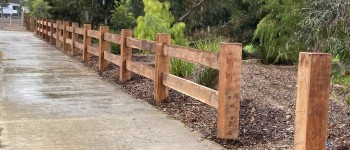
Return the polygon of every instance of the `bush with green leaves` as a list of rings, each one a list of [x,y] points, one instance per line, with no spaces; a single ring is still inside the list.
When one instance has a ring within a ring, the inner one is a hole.
[[[130,8],[131,1],[129,0],[122,0],[118,1],[115,1],[115,8],[112,12],[112,19],[111,17],[112,28],[116,30],[126,29],[130,29],[134,28],[136,24],[136,20],[134,17],[132,12],[131,11],[131,6]]]
[[[45,0],[33,0],[33,2],[32,0],[30,4],[31,6],[31,15],[38,18],[49,18],[49,14],[48,11],[50,8],[51,7],[47,4],[48,3],[43,1]]]
[[[156,33],[166,33],[171,34],[172,40],[171,38],[171,43],[174,44],[185,46],[187,45],[187,40],[184,33],[186,25],[182,22],[174,23],[175,19],[170,12],[171,5],[169,1],[161,2],[157,0],[143,0],[144,6],[144,16],[139,16],[137,19],[137,25],[135,29],[134,28],[134,33],[135,37],[142,39],[152,40],[156,40]],[[172,74],[182,77],[188,76],[192,73],[194,69],[194,65],[191,63],[176,59],[171,60],[170,70]]]
[[[298,57],[298,53],[305,50],[301,39],[299,39],[296,33],[300,28],[299,24],[301,17],[299,13],[302,1],[300,0],[288,0],[284,1],[266,0],[260,0],[261,3],[263,3],[262,10],[266,11],[267,15],[260,21],[254,34],[254,41],[259,41],[255,46],[260,51],[261,58],[264,63],[282,63],[292,61],[296,61]]]
[[[199,67],[198,69],[198,73],[196,77],[196,82],[201,85],[211,88],[213,88],[216,86],[217,86],[219,79],[219,71],[215,69],[208,67]],[[216,36],[203,40],[202,40],[195,42],[194,43],[195,48],[202,50],[211,52],[215,53],[219,53],[221,42],[226,42],[226,39],[223,37],[214,37]]]

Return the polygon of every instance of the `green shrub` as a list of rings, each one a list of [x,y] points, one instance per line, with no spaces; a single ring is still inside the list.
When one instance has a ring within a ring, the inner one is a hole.
[[[195,68],[195,65],[192,63],[187,62],[182,60],[176,59],[171,59],[171,61],[170,72],[174,75],[181,77],[186,77],[190,76],[193,72]]]
[[[110,52],[113,54],[119,55],[120,53],[120,45],[115,43],[110,42]],[[116,30],[110,29],[110,31],[109,32],[113,34],[118,34],[118,31],[120,30]]]
[[[196,82],[201,85],[211,88],[214,88],[218,83],[219,72],[218,70],[207,67],[201,67],[197,70],[199,70],[198,74],[196,78]],[[195,48],[202,50],[211,52],[218,53],[220,49],[221,42],[226,42],[226,39],[223,37],[210,37],[212,38],[208,38],[208,39],[195,42],[194,43]]]

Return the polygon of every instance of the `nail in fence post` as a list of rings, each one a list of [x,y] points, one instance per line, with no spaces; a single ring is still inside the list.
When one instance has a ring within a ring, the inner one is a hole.
[[[239,120],[240,102],[241,74],[242,50],[242,44],[238,43],[222,43],[220,51],[220,60],[219,83],[219,90],[218,92],[219,96],[218,107],[217,130],[217,137],[223,139],[237,139],[239,135]]]
[[[68,38],[69,34],[70,33],[66,30],[69,26],[69,22],[65,21],[63,23],[63,43],[62,41],[63,45],[63,49],[64,53],[68,53],[67,52],[69,49],[69,44],[66,43],[66,39]]]
[[[169,57],[164,55],[163,48],[164,50],[164,45],[172,43],[171,42],[171,35],[169,34],[157,34],[156,40],[157,44],[156,54],[155,63],[155,72],[154,91],[154,98],[157,103],[159,103],[161,102],[168,97],[168,93],[169,89],[164,85],[163,84],[163,72],[167,73],[169,72],[170,64],[170,59]]]
[[[121,55],[120,72],[120,80],[121,82],[125,82],[131,79],[131,72],[127,70],[126,66],[126,62],[127,60],[131,60],[132,50],[132,48],[128,47],[127,46],[126,42],[128,37],[131,37],[132,35],[132,30],[128,29],[122,29],[121,34],[121,42],[120,46],[121,52],[120,57]]]
[[[297,91],[297,96],[295,118],[295,124],[294,147],[295,150],[302,150],[319,149],[325,150],[326,148],[327,133],[328,123],[328,118],[330,87],[331,66],[332,58],[332,54],[320,53],[310,53],[302,52],[299,56],[298,76]]]
[[[83,54],[83,61],[85,62],[90,61],[91,57],[91,56],[87,51],[87,46],[90,46],[91,44],[91,37],[87,36],[88,29],[89,30],[91,30],[91,24],[84,24],[84,30],[83,41],[84,45]]]
[[[79,24],[75,22],[73,22],[72,25],[72,41],[71,50],[72,48],[71,54],[72,56],[76,55],[77,51],[75,47],[75,43],[77,40],[77,34],[75,33],[75,29],[78,28],[79,28]]]
[[[105,70],[105,69],[108,65],[108,60],[107,62],[104,58],[104,51],[108,51],[109,49],[109,42],[104,40],[104,34],[109,32],[109,27],[107,26],[100,26],[100,30],[99,45],[99,70],[101,71]]]

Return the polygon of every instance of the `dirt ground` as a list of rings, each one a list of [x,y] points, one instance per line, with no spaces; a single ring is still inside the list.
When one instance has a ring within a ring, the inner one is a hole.
[[[240,117],[240,135],[238,140],[221,140],[216,138],[216,109],[171,89],[169,98],[160,104],[155,104],[153,100],[153,81],[135,74],[133,74],[132,80],[125,83],[119,82],[119,67],[111,64],[109,65],[107,70],[102,72],[97,71],[97,57],[93,57],[91,61],[85,63],[85,66],[92,68],[103,77],[113,83],[120,85],[129,93],[141,99],[145,100],[159,109],[164,111],[170,116],[183,122],[192,129],[198,131],[203,134],[203,138],[213,140],[229,149],[292,149],[293,143],[295,106],[296,96],[297,66],[285,66],[263,65],[254,61],[243,61],[242,66],[242,84],[241,91],[242,95]],[[331,90],[329,117],[328,139],[327,144],[328,149],[350,150],[350,109],[344,100],[350,96],[350,88],[339,86],[341,85],[332,85]],[[154,66],[154,57],[151,55],[138,55],[133,57],[133,60],[146,64],[150,66]],[[81,61],[81,54],[73,57]]]

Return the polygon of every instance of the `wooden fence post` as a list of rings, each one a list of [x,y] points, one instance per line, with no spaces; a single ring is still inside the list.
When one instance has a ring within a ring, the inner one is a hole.
[[[132,50],[133,49],[129,47],[128,48],[126,44],[127,38],[132,36],[132,30],[128,29],[122,29],[121,34],[121,40],[120,47],[121,52],[120,57],[121,55],[120,70],[120,80],[121,82],[125,82],[131,79],[131,72],[127,70],[126,66],[126,62],[127,60],[131,60]]]
[[[299,56],[298,76],[296,109],[295,118],[295,125],[294,148],[296,150],[311,150],[309,149],[325,150],[326,148],[327,133],[328,123],[328,118],[330,87],[331,66],[332,56],[331,54],[321,53],[310,53],[302,52]]]
[[[41,18],[39,18],[38,17],[37,22],[38,36],[41,37],[41,28],[40,21],[41,23]]]
[[[79,28],[79,24],[75,22],[73,22],[72,25],[72,41],[71,50],[71,54],[72,56],[76,55],[77,51],[77,49],[75,47],[75,42],[77,41],[78,37],[76,33],[75,32],[76,28]]]
[[[219,83],[219,88],[218,95],[219,93],[218,107],[217,130],[217,137],[223,139],[237,139],[239,135],[239,122],[240,100],[241,72],[242,50],[242,44],[234,43],[222,43],[220,51],[220,60]]]
[[[104,59],[104,51],[108,51],[109,49],[109,42],[104,40],[104,34],[109,32],[109,27],[107,26],[100,26],[100,30],[99,45],[99,70],[101,71],[105,70],[105,69],[108,65],[109,62]]]
[[[51,19],[50,22],[51,23],[50,26],[50,36],[49,40],[50,44],[53,44],[54,38],[53,39],[54,30],[53,26],[54,20]]]
[[[69,49],[69,44],[66,43],[66,39],[68,38],[69,34],[69,32],[65,29],[69,26],[69,22],[65,21],[63,23],[63,50],[65,54],[66,54]]]
[[[50,40],[49,31],[50,30],[49,23],[49,19],[46,19],[46,25],[45,23],[46,29],[46,36],[45,40],[48,41]]]
[[[30,17],[31,21],[30,19],[30,32],[35,32],[34,28],[35,26],[35,21],[34,17]]]
[[[44,21],[43,17],[40,21],[41,30],[40,34],[41,32],[41,38],[44,39]]]
[[[90,53],[87,52],[87,46],[90,46],[91,44],[91,37],[87,36],[89,35],[87,34],[88,30],[91,30],[91,24],[84,24],[84,30],[83,41],[84,45],[83,54],[83,61],[85,62],[90,61],[91,57]]]
[[[56,31],[56,47],[59,48],[60,48],[60,42],[59,38],[61,35],[61,31],[60,26],[62,22],[63,21],[57,20],[56,22],[57,26]]]
[[[170,63],[170,59],[169,57],[164,55],[163,49],[165,44],[170,44],[171,42],[171,35],[169,34],[157,34],[156,39],[157,45],[155,63],[155,72],[154,91],[154,98],[157,103],[159,103],[161,102],[168,97],[168,95],[169,89],[163,83],[163,72],[168,73],[169,71]]]

